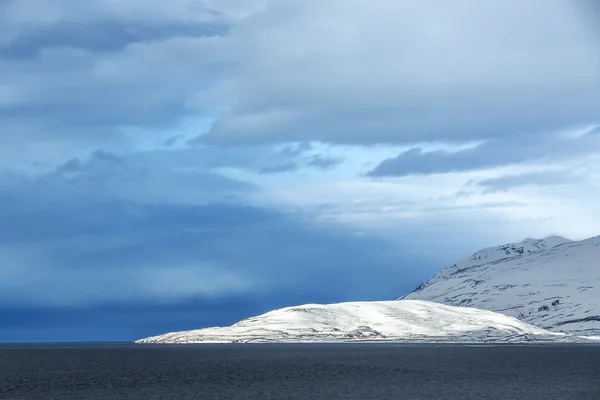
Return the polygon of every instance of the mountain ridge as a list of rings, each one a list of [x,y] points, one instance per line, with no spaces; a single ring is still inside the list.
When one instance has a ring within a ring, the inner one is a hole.
[[[520,242],[485,248],[442,269],[411,292],[395,299],[397,300],[416,299],[432,301],[450,305],[474,307],[507,314],[546,329],[569,333],[595,336],[600,334],[600,236],[574,242],[556,235],[537,240],[529,238]]]

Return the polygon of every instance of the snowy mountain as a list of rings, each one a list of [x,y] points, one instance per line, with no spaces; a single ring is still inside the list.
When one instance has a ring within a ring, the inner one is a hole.
[[[187,343],[216,342],[300,342],[381,341],[464,342],[514,342],[537,341],[576,341],[577,339],[568,335],[550,332],[502,314],[471,308],[455,307],[425,301],[407,300],[405,301],[353,302],[325,305],[311,304],[280,309],[258,316],[246,319],[228,327],[217,327],[171,333],[139,340],[135,343]]]
[[[581,241],[572,241],[555,236],[540,240],[527,239],[523,242],[484,249],[444,269],[410,293],[397,299],[414,299],[425,300],[457,306],[465,306],[501,312],[542,328],[582,335],[600,335],[600,236]]]

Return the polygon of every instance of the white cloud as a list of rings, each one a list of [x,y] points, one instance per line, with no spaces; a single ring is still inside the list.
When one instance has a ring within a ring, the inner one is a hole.
[[[327,224],[340,224],[348,229],[386,235],[392,238],[401,232],[414,231],[414,246],[426,246],[429,240],[449,240],[461,242],[465,252],[487,245],[516,241],[528,237],[544,237],[551,234],[560,234],[577,240],[597,235],[600,222],[597,210],[600,203],[600,161],[597,154],[563,160],[551,165],[545,164],[517,165],[473,171],[379,179],[365,179],[356,173],[365,169],[359,161],[369,158],[362,151],[354,154],[346,153],[347,161],[335,171],[321,173],[315,177],[294,172],[284,173],[276,177],[264,177],[236,171],[225,171],[226,175],[249,180],[262,189],[248,194],[245,198],[255,204],[267,204],[295,211],[301,210]],[[505,190],[491,191],[484,185],[479,186],[478,182],[511,181],[511,177],[518,177]],[[402,234],[401,239],[404,243],[411,240]],[[519,176],[527,180],[519,184]]]

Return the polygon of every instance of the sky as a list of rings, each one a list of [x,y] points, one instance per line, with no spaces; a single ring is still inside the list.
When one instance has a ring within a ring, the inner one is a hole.
[[[67,341],[130,340],[171,331],[226,324],[279,307],[305,303],[392,299],[407,292],[441,268],[483,247],[558,234],[575,240],[600,235],[600,9],[587,0],[475,1],[259,0],[0,0],[0,341]]]

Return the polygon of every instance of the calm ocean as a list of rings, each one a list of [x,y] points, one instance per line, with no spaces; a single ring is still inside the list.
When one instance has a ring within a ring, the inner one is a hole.
[[[470,400],[600,400],[600,346],[504,346],[488,347],[466,346],[367,344],[315,345],[185,345],[181,346],[96,344],[92,345],[0,345],[0,400],[21,400],[48,399],[65,400],[104,399],[161,400],[213,399],[342,400]]]

